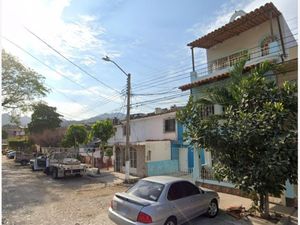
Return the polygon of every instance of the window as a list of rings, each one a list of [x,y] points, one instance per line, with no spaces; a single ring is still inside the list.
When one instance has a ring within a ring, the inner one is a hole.
[[[173,183],[169,189],[167,197],[167,199],[171,201],[179,199],[183,197],[183,191],[182,193],[180,182],[176,182],[178,183]]]
[[[196,186],[189,182],[181,182],[181,186],[183,193],[184,191],[184,196],[186,197],[194,195],[200,194],[200,192],[199,188],[196,187]]]
[[[125,165],[125,150],[126,152],[125,148],[123,149],[122,149],[121,153],[122,151],[122,163],[124,167]]]
[[[248,50],[244,50],[242,51],[241,51],[237,53],[233,54],[229,56],[230,66],[233,66],[237,63],[242,59],[246,57],[247,57],[248,61],[250,58],[249,58],[250,56],[248,54]]]
[[[201,106],[201,110],[200,114],[201,118],[205,118],[211,115],[214,115],[214,105],[208,105],[206,106]]]
[[[147,154],[147,161],[151,161],[151,151],[149,150]]]
[[[278,38],[274,37],[272,39],[272,36],[268,36],[264,38],[261,43],[261,50],[262,56],[266,56],[266,55],[270,54],[270,48],[269,44]]]
[[[146,199],[152,201],[157,201],[161,194],[164,188],[164,185],[159,183],[142,180],[139,180],[137,184],[130,188],[127,192],[127,193],[131,194],[140,198]]]
[[[132,148],[130,148],[130,167],[135,168],[137,168],[137,153],[136,149]]]
[[[179,182],[172,184],[169,190],[168,194],[167,199],[171,201],[186,197],[192,196],[193,195],[200,194],[200,190],[196,186],[191,183],[186,181],[181,181],[183,182]]]
[[[127,125],[125,125],[127,124],[123,125],[123,136],[126,136],[126,129]],[[131,132],[130,131],[130,124],[129,127],[129,136]]]
[[[175,132],[175,119],[168,119],[164,121],[164,132]]]

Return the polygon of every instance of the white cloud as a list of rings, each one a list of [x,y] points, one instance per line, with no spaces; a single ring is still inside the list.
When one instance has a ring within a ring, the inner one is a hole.
[[[106,42],[102,37],[106,30],[96,21],[96,17],[88,15],[80,15],[75,18],[67,18],[68,20],[72,20],[72,23],[62,19],[62,15],[65,8],[69,6],[71,2],[70,0],[55,0],[51,1],[45,0],[28,0],[24,1],[14,0],[4,0],[2,4],[2,29],[3,35],[22,46],[23,48],[28,49],[45,56],[51,56],[56,54],[23,28],[26,27],[46,41],[65,56],[72,59],[82,59],[84,64],[90,63],[95,63],[95,58],[88,53],[91,51],[98,56],[105,55],[110,51]],[[4,42],[4,47],[9,49],[11,52],[20,56],[20,52],[15,50],[16,48]]]
[[[71,119],[80,120],[86,118],[95,114],[93,111],[89,110],[87,110],[87,105],[76,103],[72,102],[58,101],[47,100],[49,106],[52,106],[57,108],[57,112],[65,116],[66,118],[64,119]]]

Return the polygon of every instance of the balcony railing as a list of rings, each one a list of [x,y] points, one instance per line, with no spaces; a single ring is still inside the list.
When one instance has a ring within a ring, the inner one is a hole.
[[[232,67],[240,60],[245,57],[247,58],[246,66],[253,65],[266,60],[278,60],[281,58],[282,52],[281,46],[280,46],[278,41],[275,41],[268,44],[268,46],[251,48],[252,49],[246,49],[242,50],[230,55],[217,59],[207,64],[200,67],[194,72],[191,73],[191,80],[192,82],[200,79],[204,79],[213,76],[229,72]]]
[[[247,57],[247,61],[251,64],[253,63],[253,64],[266,59],[275,57],[279,58],[282,52],[278,42],[276,41],[269,43],[269,45],[268,46],[252,48],[248,50],[248,49],[240,51],[230,55],[223,57],[219,59],[215,60],[208,64],[208,73],[213,73],[216,71],[220,71],[231,67],[242,59]]]

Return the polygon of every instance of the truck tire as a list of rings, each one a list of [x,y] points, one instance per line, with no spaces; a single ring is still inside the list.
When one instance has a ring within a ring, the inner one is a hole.
[[[58,173],[56,168],[53,168],[52,173],[52,177],[53,179],[57,179],[57,174],[58,176],[57,172]]]
[[[44,173],[47,175],[51,174],[49,172],[49,167],[48,167],[44,169]]]
[[[34,166],[31,166],[32,171],[35,171]]]

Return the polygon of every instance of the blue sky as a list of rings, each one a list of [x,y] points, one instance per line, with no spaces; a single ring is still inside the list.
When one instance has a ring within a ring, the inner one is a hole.
[[[132,74],[132,91],[133,113],[153,111],[155,107],[168,107],[172,105],[184,105],[188,96],[179,96],[178,86],[188,83],[191,64],[191,57],[190,50],[186,44],[214,29],[226,24],[235,10],[243,9],[248,12],[268,2],[263,0],[247,1],[249,0],[211,1],[187,0],[166,0],[162,1],[154,0],[92,0],[88,1],[76,0],[55,0],[51,1],[43,0],[2,0],[2,35],[37,58],[49,67],[42,64],[23,51],[6,40],[2,39],[2,47],[19,58],[22,62],[44,76],[46,86],[52,89],[51,93],[44,99],[49,105],[57,107],[58,112],[66,118],[79,120],[107,112],[126,112],[125,98],[122,94],[126,84],[126,76],[111,63],[103,61],[102,57],[108,55],[127,72]],[[274,5],[282,12],[291,28],[295,34],[297,26],[297,0],[273,0]],[[83,72],[57,54],[25,29],[26,27],[88,73]],[[196,62],[201,63],[205,62],[205,52],[201,50],[196,50]],[[144,102],[154,99],[165,98],[152,102]],[[139,96],[135,94],[151,94]]]

